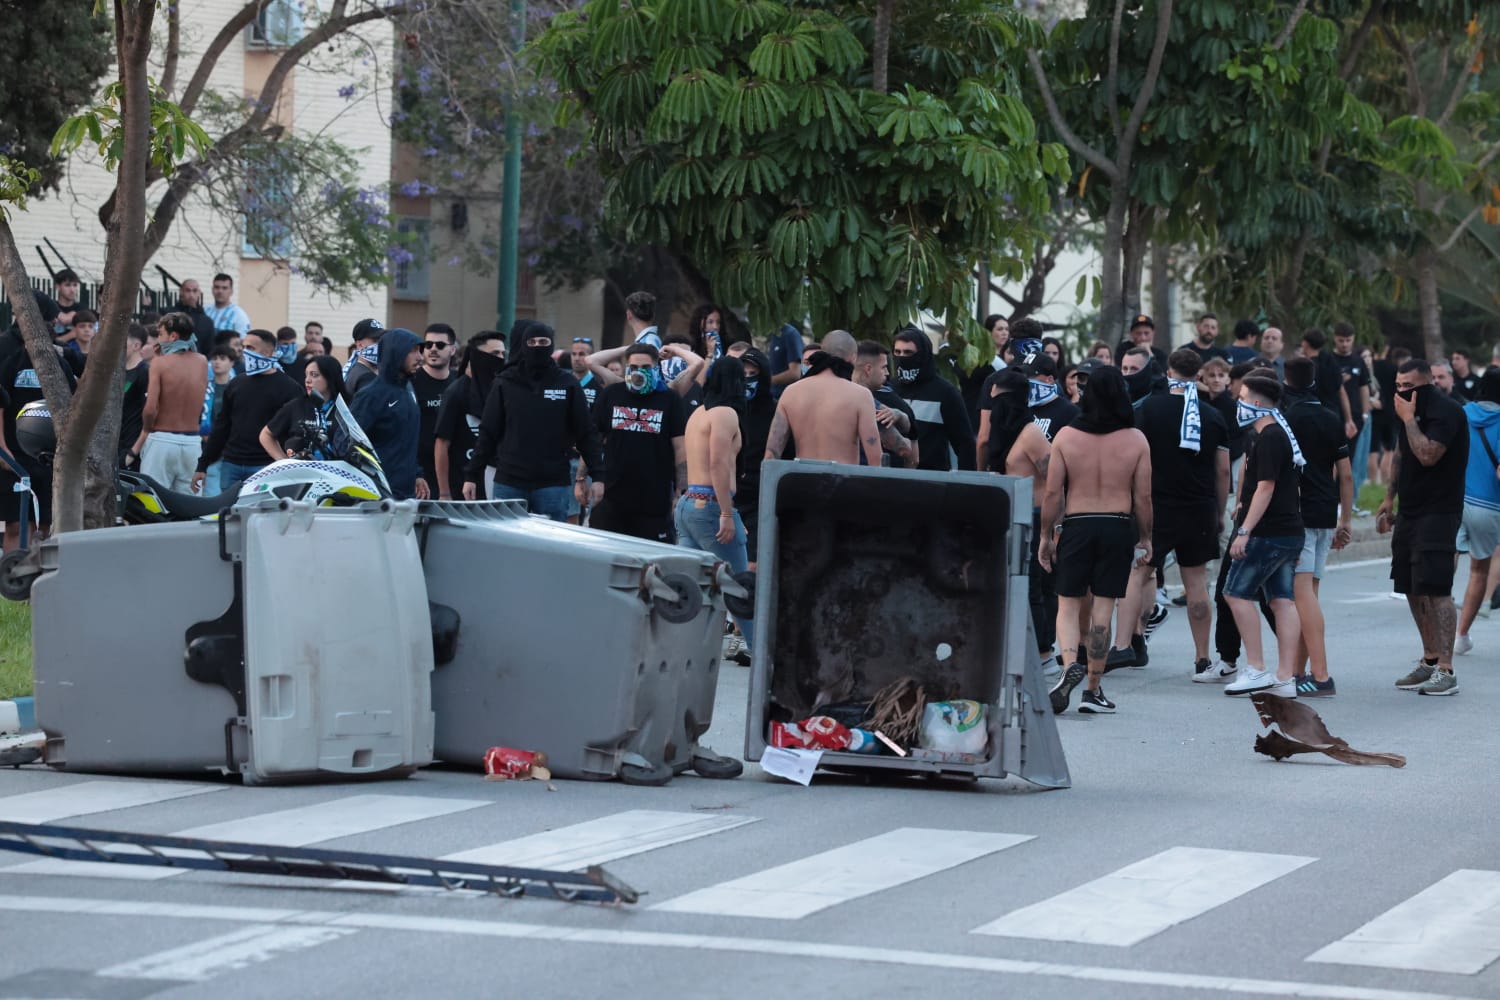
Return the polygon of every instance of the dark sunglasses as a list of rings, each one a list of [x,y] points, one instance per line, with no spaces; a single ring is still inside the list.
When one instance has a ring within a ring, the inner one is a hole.
[[[573,344],[583,343],[592,346],[593,342],[592,338],[582,337],[575,337],[571,340]]]
[[[447,341],[425,341],[423,344],[424,349],[428,349],[428,350],[445,348],[449,346]]]

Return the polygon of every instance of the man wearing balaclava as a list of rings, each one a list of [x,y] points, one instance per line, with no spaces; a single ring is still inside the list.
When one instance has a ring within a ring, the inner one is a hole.
[[[962,396],[958,388],[937,376],[930,339],[925,334],[909,325],[896,335],[892,352],[896,374],[896,389],[911,407],[916,417],[915,432],[919,447],[919,468],[934,471],[948,471],[954,468],[954,458],[960,470],[975,470],[975,438]]]
[[[433,487],[441,501],[463,496],[463,485],[466,466],[473,457],[478,429],[489,390],[505,363],[506,337],[498,331],[488,330],[474,335],[467,341],[461,366],[462,374],[444,391],[434,432],[434,462],[437,478]]]
[[[570,449],[576,448],[589,469],[603,468],[600,438],[590,419],[586,398],[576,376],[558,367],[553,358],[554,330],[545,324],[521,320],[512,331],[511,362],[494,381],[485,404],[472,460],[468,464],[463,492],[465,499],[477,499],[487,465],[496,469],[491,499],[526,500],[532,513],[566,522],[569,508]],[[596,504],[605,495],[603,482],[594,482],[589,490],[590,502]]]
[[[604,437],[604,467],[580,464],[574,492],[581,504],[586,473],[604,486],[604,497],[594,505],[588,525],[593,528],[666,543],[673,542],[672,510],[673,490],[687,488],[684,434],[688,411],[686,403],[666,382],[660,367],[660,354],[656,348],[642,341],[632,344],[624,356],[625,379],[599,389],[592,414],[595,427]]]

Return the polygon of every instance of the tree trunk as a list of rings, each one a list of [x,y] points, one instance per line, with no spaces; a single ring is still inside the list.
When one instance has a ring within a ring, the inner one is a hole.
[[[1154,209],[1139,202],[1131,200],[1128,213],[1128,225],[1123,242],[1121,267],[1122,273],[1122,304],[1125,316],[1130,317],[1141,312],[1141,292],[1145,264],[1148,252]],[[1166,331],[1166,340],[1171,340],[1170,331]]]
[[[47,357],[56,353],[51,330],[43,321],[35,300],[30,293],[31,286],[22,255],[15,241],[13,232],[4,217],[0,215],[0,279],[11,292],[9,299],[15,321],[20,326],[27,351],[37,375],[57,432],[61,433],[71,416],[72,393],[60,364],[37,364],[35,359]]]
[[[1123,281],[1122,264],[1129,197],[1122,183],[1111,186],[1111,198],[1106,218],[1101,250],[1100,284],[1101,288],[1101,303],[1096,331],[1098,339],[1113,346],[1126,332],[1127,311],[1123,298]]]
[[[116,394],[120,364],[144,260],[145,208],[151,122],[151,99],[148,62],[156,4],[147,0],[114,0],[114,22],[121,91],[120,113],[122,148],[117,174],[115,209],[106,236],[106,258],[98,335],[91,346],[98,359],[80,380],[67,425],[60,429],[54,467],[54,527],[59,533],[84,529],[90,461],[93,457],[95,507],[88,521],[97,524],[104,517],[99,505],[100,481],[113,476],[114,456],[98,433],[103,420],[106,440],[108,425],[118,423],[104,418]]]
[[[1437,253],[1434,247],[1424,246],[1416,255],[1415,262],[1419,299],[1420,327],[1425,358],[1430,362],[1435,362],[1446,358],[1441,326],[1441,311],[1439,297],[1437,271]]]
[[[872,87],[878,94],[887,94],[889,89],[889,53],[895,0],[879,0],[874,25],[874,38],[872,58]]]
[[[1151,297],[1151,311],[1154,319],[1164,329],[1169,331],[1173,329],[1174,323],[1172,313],[1172,282],[1170,270],[1171,253],[1169,247],[1161,243],[1152,241],[1150,249]]]

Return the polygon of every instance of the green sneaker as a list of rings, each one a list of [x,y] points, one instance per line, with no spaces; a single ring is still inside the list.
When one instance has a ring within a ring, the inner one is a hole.
[[[1414,669],[1396,682],[1396,688],[1403,690],[1418,690],[1425,684],[1435,671],[1435,667],[1419,660]]]
[[[1455,674],[1451,671],[1433,670],[1431,676],[1418,690],[1418,694],[1441,696],[1451,695],[1458,692],[1458,686]]]

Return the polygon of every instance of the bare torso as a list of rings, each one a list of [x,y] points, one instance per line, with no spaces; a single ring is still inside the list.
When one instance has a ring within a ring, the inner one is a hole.
[[[142,420],[146,430],[171,433],[198,434],[208,377],[207,361],[199,352],[189,350],[161,356],[152,361],[148,384],[148,396]]]
[[[736,462],[741,442],[738,415],[730,406],[721,406],[712,408],[700,407],[694,410],[686,425],[684,439],[689,485],[710,485],[724,494],[718,497],[722,506],[730,501],[735,477]]]
[[[1148,442],[1139,430],[1128,428],[1101,435],[1090,434],[1071,427],[1061,430],[1052,442],[1051,463],[1065,465],[1066,514],[1114,512],[1128,513],[1133,510],[1134,487],[1142,473],[1149,485],[1150,466]]]
[[[875,405],[870,391],[828,371],[788,386],[778,401],[778,418],[783,414],[796,445],[798,459],[830,461],[845,464],[859,464],[861,443],[867,439],[866,456],[874,455],[873,464],[878,464],[881,451],[879,433],[874,421]]]
[[[1040,502],[1041,491],[1045,478],[1050,446],[1041,430],[1033,423],[1028,423],[1011,447],[1006,458],[1004,471],[1007,476],[1030,477],[1035,480],[1034,495]]]

